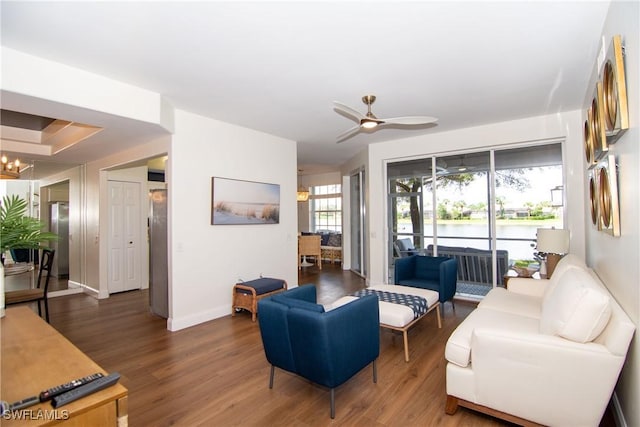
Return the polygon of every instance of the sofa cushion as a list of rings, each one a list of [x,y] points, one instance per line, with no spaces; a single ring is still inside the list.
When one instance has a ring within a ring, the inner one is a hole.
[[[562,275],[562,279],[543,299],[540,327],[542,333],[560,336],[570,340],[583,343],[592,341],[603,331],[607,324],[611,315],[610,297],[600,287],[586,269],[573,268]]]
[[[496,287],[489,292],[478,305],[478,307],[496,310],[537,319],[540,319],[541,315],[542,298],[528,295],[511,292],[504,288]]]
[[[448,340],[445,349],[445,358],[450,362],[462,367],[467,367],[471,362],[471,343],[474,330],[479,329],[491,329],[501,331],[519,332],[524,333],[539,334],[539,321],[536,319],[495,310],[482,308],[478,307],[456,328]]]
[[[549,283],[544,292],[544,296],[547,296],[557,285],[559,283],[566,272],[574,268],[585,269],[587,268],[584,262],[577,256],[573,254],[567,254],[559,261],[552,275],[549,279]]]
[[[290,308],[298,308],[320,313],[322,313],[325,311],[323,306],[319,304],[314,303],[299,299],[291,298],[281,295],[275,295],[270,299],[273,301],[284,305]]]

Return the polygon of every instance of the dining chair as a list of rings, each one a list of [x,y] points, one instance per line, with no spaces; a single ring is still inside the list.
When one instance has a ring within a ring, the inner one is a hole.
[[[301,256],[311,256],[315,257],[315,261],[319,269],[322,269],[321,260],[321,235],[303,235],[298,237],[298,269],[300,270],[302,266],[301,261]]]
[[[47,249],[43,249],[40,264],[36,286],[36,288],[11,291],[5,292],[5,305],[9,305],[32,302],[37,302],[38,306],[38,314],[42,317],[42,310],[41,305],[44,304],[45,314],[45,320],[49,323],[48,296],[48,289],[55,250]],[[43,287],[42,283],[42,279],[45,272],[46,274]]]

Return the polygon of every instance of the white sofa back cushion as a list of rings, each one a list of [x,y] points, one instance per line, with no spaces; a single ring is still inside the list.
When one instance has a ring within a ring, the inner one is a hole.
[[[577,256],[573,254],[568,254],[561,258],[552,275],[549,279],[549,282],[544,292],[543,298],[550,294],[560,282],[562,277],[566,271],[572,268],[577,267],[585,269],[587,268],[584,262]]]
[[[583,343],[593,341],[605,328],[611,316],[610,296],[600,288],[600,286],[586,270],[573,267],[570,274],[562,274],[562,280],[549,292],[544,296],[540,324],[540,333],[560,336],[573,341]]]

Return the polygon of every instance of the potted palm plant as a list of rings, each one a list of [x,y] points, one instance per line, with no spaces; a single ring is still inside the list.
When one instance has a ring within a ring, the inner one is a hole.
[[[36,218],[31,217],[27,215],[27,201],[16,195],[4,196],[0,205],[0,251],[2,264],[4,264],[5,252],[12,249],[38,249],[42,243],[55,240],[57,239],[57,235],[43,230],[44,224]]]

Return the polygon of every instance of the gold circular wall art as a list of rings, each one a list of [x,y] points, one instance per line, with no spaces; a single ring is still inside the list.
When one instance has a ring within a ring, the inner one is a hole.
[[[600,131],[601,127],[601,123],[600,118],[598,100],[595,96],[592,101],[590,112],[591,112],[590,120],[591,126],[590,131],[593,147],[602,147],[602,136]]]
[[[590,207],[591,217],[593,226],[597,224],[598,216],[598,207],[597,186],[596,177],[591,175],[589,182]]]
[[[584,144],[586,160],[588,165],[592,164],[594,157],[594,150],[592,137],[590,127],[590,122],[591,110],[588,111],[587,119],[584,124]]]
[[[609,131],[614,130],[617,117],[618,103],[618,96],[615,73],[610,60],[605,63],[603,78],[603,92],[604,112],[606,129]]]
[[[600,212],[603,224],[607,229],[611,224],[611,195],[609,183],[608,174],[606,168],[600,168],[598,175],[599,183]]]

